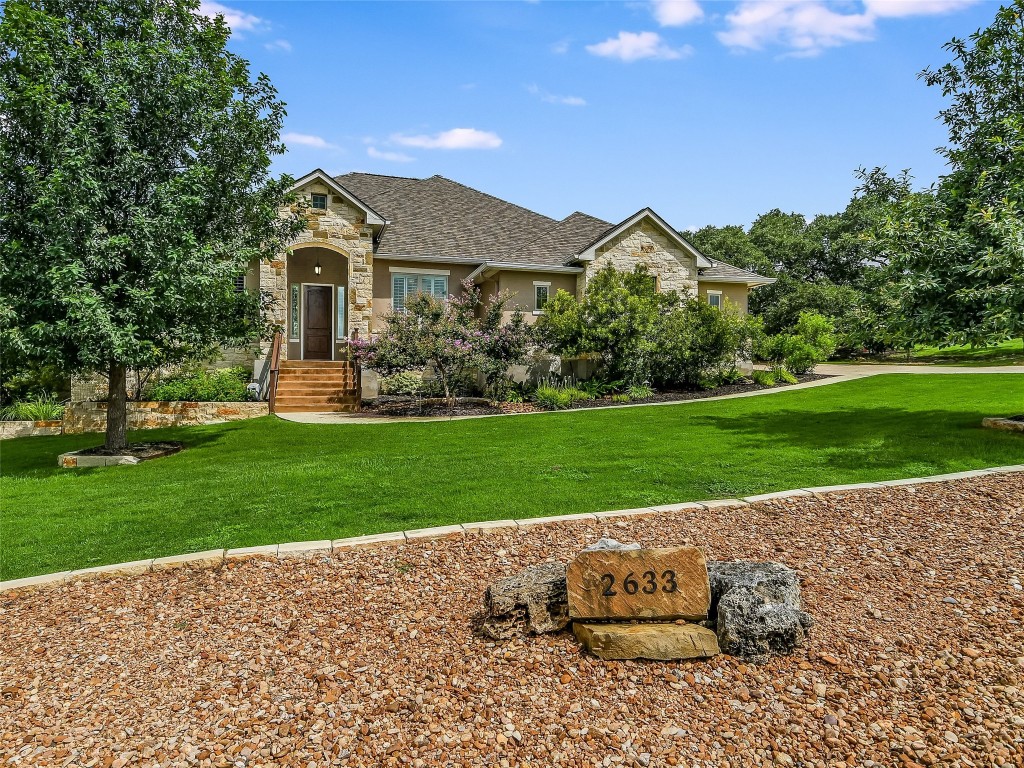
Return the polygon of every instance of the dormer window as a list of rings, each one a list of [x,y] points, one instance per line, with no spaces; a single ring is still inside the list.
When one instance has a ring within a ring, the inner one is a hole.
[[[311,205],[313,209],[320,210],[327,210],[327,194],[321,194],[313,193],[311,196]]]

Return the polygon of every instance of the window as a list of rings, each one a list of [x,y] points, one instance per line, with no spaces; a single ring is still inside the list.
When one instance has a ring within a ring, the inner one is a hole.
[[[717,309],[722,309],[722,293],[719,291],[708,291],[707,293],[708,303],[713,307]]]
[[[322,210],[327,210],[327,194],[317,194],[315,193],[311,195],[311,204],[313,209]]]
[[[245,289],[245,275],[241,274],[233,277],[235,291],[239,293],[243,292]]]
[[[405,310],[406,301],[418,293],[427,293],[441,299],[445,299],[448,294],[448,275],[412,274],[392,274],[393,290],[392,295],[394,311],[400,312]]]
[[[290,298],[291,302],[290,307],[289,338],[296,341],[299,339],[300,311],[300,305],[299,300],[300,288],[299,284],[292,284],[290,288]]]
[[[535,292],[535,312],[539,312],[543,311],[549,299],[550,289],[550,283],[540,283],[534,282]]]
[[[346,290],[346,286],[337,286],[337,314],[336,337],[338,341],[343,341],[347,338],[345,322]]]

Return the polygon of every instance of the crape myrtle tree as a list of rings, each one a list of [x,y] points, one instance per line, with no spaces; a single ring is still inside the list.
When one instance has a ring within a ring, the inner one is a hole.
[[[453,401],[459,389],[465,387],[467,378],[478,373],[483,375],[490,391],[494,391],[511,366],[525,362],[532,342],[532,332],[520,307],[510,305],[512,293],[501,292],[484,301],[480,288],[468,279],[461,283],[461,293],[442,299],[423,292],[408,298],[402,311],[392,311],[384,316],[384,329],[372,340],[356,340],[356,352],[365,365],[386,376],[406,372],[420,372],[431,366],[446,399]]]
[[[285,108],[265,74],[251,79],[247,62],[226,50],[230,31],[221,16],[211,20],[199,14],[199,0],[7,0],[0,25],[0,325],[5,353],[56,364],[68,372],[101,372],[109,378],[106,449],[121,449],[126,443],[126,371],[179,362],[223,344],[250,342],[262,332],[259,296],[234,290],[234,282],[251,261],[277,254],[299,223],[277,216],[290,180],[269,177],[271,157],[284,151],[279,138]]]
[[[889,259],[899,301],[899,318],[909,338],[923,344],[984,346],[1024,336],[1024,0],[999,8],[992,24],[965,40],[954,39],[945,46],[953,60],[940,68],[924,70],[920,76],[930,86],[939,87],[950,104],[939,114],[949,133],[949,146],[939,150],[951,169],[932,189],[908,195],[879,228],[878,239]]]

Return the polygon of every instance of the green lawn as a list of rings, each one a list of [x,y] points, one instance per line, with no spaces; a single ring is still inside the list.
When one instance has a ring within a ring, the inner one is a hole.
[[[98,443],[98,435],[27,438],[0,443],[0,579],[206,549],[347,536],[476,520],[573,513],[750,494],[797,487],[916,476],[1024,462],[1024,436],[979,428],[982,416],[1024,412],[1024,374],[882,376],[811,389],[729,401],[445,422],[365,425],[301,425],[270,418],[205,427],[136,433],[134,439],[182,439],[188,448],[178,455],[134,466],[62,471],[55,466],[57,453]]]
[[[991,366],[1024,365],[1024,341],[1016,339],[992,346],[981,348],[973,348],[967,345],[942,348],[934,347],[918,347],[909,354],[897,352],[886,356],[852,360],[834,360],[830,363],[869,363],[888,364],[917,363],[948,366],[984,367]]]

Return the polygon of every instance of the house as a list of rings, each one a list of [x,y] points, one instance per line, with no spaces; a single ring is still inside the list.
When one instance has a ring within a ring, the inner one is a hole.
[[[746,312],[748,291],[774,280],[704,256],[656,212],[647,207],[616,224],[577,211],[559,221],[437,175],[425,179],[356,173],[333,177],[318,169],[297,180],[291,189],[308,204],[281,213],[304,213],[308,226],[280,259],[252,266],[244,286],[266,290],[272,298],[270,323],[283,328],[281,382],[278,392],[278,410],[320,410],[347,407],[358,401],[347,366],[349,339],[369,337],[383,326],[385,316],[417,291],[446,297],[468,278],[481,287],[484,297],[506,290],[531,319],[542,313],[545,302],[560,289],[580,295],[596,272],[609,265],[626,271],[644,263],[655,277],[659,289],[691,294],[720,307],[726,300]],[[337,369],[337,378],[325,385],[326,371]],[[331,387],[349,389],[325,399]]]

